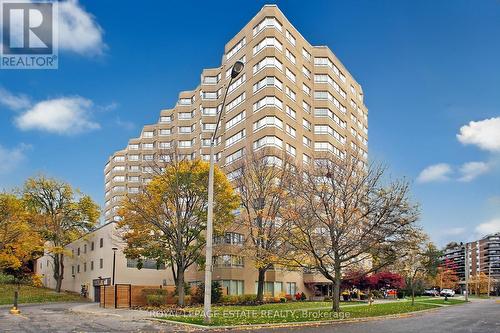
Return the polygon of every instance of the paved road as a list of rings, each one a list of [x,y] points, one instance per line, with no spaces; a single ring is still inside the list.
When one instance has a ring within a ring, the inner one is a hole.
[[[299,333],[317,333],[321,332],[338,333],[375,333],[379,332],[388,333],[397,333],[401,332],[412,333],[500,333],[500,303],[497,303],[493,300],[479,300],[467,304],[448,307],[425,313],[417,314],[407,318],[366,321],[368,322],[330,324],[321,326],[288,328],[279,328],[255,330],[248,330],[244,332],[273,333],[280,333],[284,332]]]
[[[275,328],[246,330],[243,332],[274,333],[317,333],[321,332],[344,333],[372,333],[377,332],[392,333],[397,332],[422,333],[500,333],[500,304],[492,300],[481,300],[468,304],[441,308],[435,311],[414,315],[408,318],[380,320],[354,323],[337,323],[318,326]],[[25,306],[21,307],[23,315],[15,316],[8,314],[8,308],[0,308],[0,333],[14,332],[19,333],[27,332],[32,333],[101,332],[184,332],[188,330],[184,327],[162,324],[134,317],[128,312],[117,312],[125,315],[98,315],[83,313],[74,313],[69,311],[76,303],[56,303]]]
[[[0,333],[5,333],[9,332],[22,333],[26,332],[33,333],[57,333],[80,332],[97,332],[101,333],[116,332],[183,332],[186,330],[175,326],[166,325],[145,320],[138,320],[121,316],[97,315],[70,312],[69,309],[75,306],[75,303],[56,303],[52,304],[47,304],[23,306],[20,307],[22,314],[18,316],[9,315],[8,308],[0,308]]]

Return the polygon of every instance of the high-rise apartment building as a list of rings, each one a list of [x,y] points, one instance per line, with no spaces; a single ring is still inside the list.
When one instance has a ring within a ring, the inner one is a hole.
[[[275,5],[266,5],[259,12],[225,47],[221,65],[217,68],[203,69],[199,86],[193,90],[181,92],[177,103],[173,108],[161,110],[157,123],[144,126],[139,137],[130,139],[126,148],[113,154],[105,167],[105,222],[116,220],[120,200],[128,193],[137,193],[152,177],[152,161],[168,161],[169,156],[161,153],[174,148],[183,158],[208,160],[210,141],[215,125],[217,112],[224,112],[225,116],[221,126],[215,150],[217,164],[224,170],[231,170],[231,164],[240,159],[248,152],[266,148],[266,153],[278,165],[286,153],[297,163],[313,164],[315,159],[328,153],[344,159],[354,153],[362,159],[367,159],[368,111],[364,104],[363,92],[361,87],[327,46],[312,46],[294,27]],[[225,108],[221,110],[222,99],[233,65],[238,59],[245,63],[244,71],[230,85]],[[242,279],[243,274],[225,273],[227,280]],[[240,268],[243,264],[238,258],[231,260],[231,267]],[[245,287],[246,293],[253,293],[244,286],[235,285],[236,291]],[[238,240],[240,236],[235,235],[229,238]],[[215,271],[214,280],[219,275]],[[235,175],[227,174],[230,179]]]

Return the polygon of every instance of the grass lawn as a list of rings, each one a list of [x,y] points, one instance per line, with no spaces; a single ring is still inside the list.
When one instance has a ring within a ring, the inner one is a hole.
[[[342,312],[339,313],[331,312],[329,308],[330,304],[326,302],[292,302],[284,304],[269,304],[258,306],[235,306],[213,307],[212,326],[278,323],[335,320],[369,317],[398,314],[435,308],[439,305],[417,303],[413,306],[408,302],[397,302],[381,304],[375,304],[371,306],[365,305],[342,305]],[[160,317],[162,319],[203,325],[203,308],[188,308],[184,314],[173,314]],[[312,305],[311,303],[321,304],[317,307]]]
[[[81,301],[86,300],[75,293],[67,293],[65,292],[57,293],[50,289],[44,288],[38,288],[26,285],[21,285],[19,292],[19,304],[24,303],[33,303],[52,302],[75,301]],[[0,284],[0,305],[13,304],[14,292],[18,285],[10,284]]]

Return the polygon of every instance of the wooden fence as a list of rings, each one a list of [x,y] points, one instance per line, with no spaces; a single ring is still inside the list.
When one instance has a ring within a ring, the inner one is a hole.
[[[147,306],[146,297],[143,290],[150,289],[160,289],[167,290],[167,298],[166,300],[167,304],[175,304],[175,299],[173,295],[176,286],[140,286],[128,284],[117,284],[113,286],[100,286],[100,306],[106,308],[128,308],[136,306]]]

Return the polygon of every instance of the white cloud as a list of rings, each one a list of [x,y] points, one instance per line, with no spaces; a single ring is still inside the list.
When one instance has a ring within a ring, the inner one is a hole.
[[[452,228],[446,229],[444,231],[445,234],[455,236],[463,234],[466,230],[464,227],[456,227]]]
[[[115,120],[115,124],[119,127],[120,127],[126,130],[131,130],[135,128],[135,124],[133,122],[125,120],[123,120],[119,117],[118,116]]]
[[[91,108],[93,104],[91,100],[76,96],[77,97],[66,97],[42,101],[38,103],[15,119],[16,125],[23,130],[39,130],[57,134],[72,135],[100,128],[99,124],[91,120]]]
[[[58,8],[59,12],[59,49],[65,50],[84,55],[101,55],[106,48],[103,38],[103,30],[96,21],[94,16],[81,7],[77,0],[69,0],[67,1],[59,2]]]
[[[482,236],[493,233],[500,232],[500,218],[496,218],[484,223],[478,225],[475,229],[476,233],[477,233]]]
[[[459,181],[467,182],[471,181],[482,174],[487,173],[485,172],[489,171],[490,167],[487,163],[483,162],[467,162],[469,163],[464,163],[460,168],[461,178],[460,176]]]
[[[484,150],[495,152],[500,152],[500,117],[496,117],[479,121],[472,121],[467,125],[461,126],[459,135],[457,133],[457,139],[462,143],[475,145]]]
[[[0,145],[0,174],[6,174],[15,169],[21,162],[25,160],[25,151],[31,148],[31,145],[21,144],[15,148],[9,149],[4,147]]]
[[[449,176],[452,171],[451,166],[443,162],[438,164],[432,165],[427,167],[423,170],[421,172],[417,178],[417,181],[421,183],[437,181],[444,181],[449,179]]]
[[[28,108],[31,104],[29,97],[23,94],[20,94],[16,95],[12,93],[1,87],[0,88],[0,104],[2,104],[6,106],[11,109],[16,110]]]

